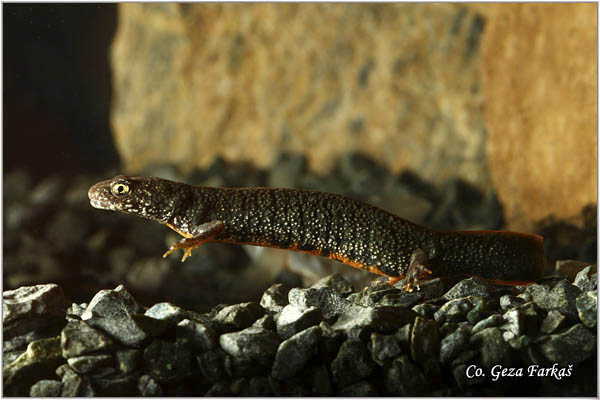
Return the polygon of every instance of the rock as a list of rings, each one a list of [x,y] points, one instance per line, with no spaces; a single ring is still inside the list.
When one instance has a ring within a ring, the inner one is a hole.
[[[564,332],[557,334],[550,335],[544,338],[540,338],[536,343],[536,347],[542,355],[552,362],[556,362],[560,364],[577,364],[583,361],[592,355],[596,344],[596,336],[580,323],[578,323]]]
[[[271,371],[272,376],[281,380],[287,379],[299,373],[304,367],[310,358],[316,354],[318,349],[318,342],[321,334],[321,330],[319,326],[313,326],[298,333],[286,340],[279,345]]]
[[[229,373],[226,368],[226,360],[228,356],[222,349],[218,348],[200,354],[196,356],[198,364],[203,376],[208,382],[215,383],[221,381],[230,377]]]
[[[460,298],[448,301],[437,311],[434,314],[434,318],[439,324],[443,324],[445,322],[457,322],[464,321],[468,312],[473,308],[472,298],[467,297],[465,298]]]
[[[393,361],[390,367],[384,371],[384,383],[387,394],[395,396],[413,396],[416,394],[425,393],[427,381],[418,366],[411,361],[407,355],[402,355]]]
[[[31,342],[27,347],[27,350],[14,361],[3,369],[3,376],[4,394],[12,396],[28,396],[31,385],[40,380],[53,378],[55,369],[65,360],[61,357],[60,339],[56,336],[55,338],[43,339]]]
[[[68,358],[98,351],[111,349],[114,345],[114,341],[104,333],[89,326],[83,321],[74,320],[69,322],[61,332],[60,341],[63,357]]]
[[[295,149],[306,149],[309,167],[319,173],[329,171],[339,156],[356,150],[382,162],[393,172],[408,168],[419,171],[427,179],[442,183],[450,176],[459,175],[481,187],[487,187],[487,173],[481,162],[485,139],[478,52],[484,21],[467,7],[433,7],[410,4],[340,4],[330,8],[308,3],[298,11],[292,6],[260,4],[248,10],[228,4],[181,8],[174,4],[155,8],[126,4],[119,7],[120,23],[112,49],[114,81],[114,109],[111,121],[125,170],[140,170],[146,164],[174,162],[184,170],[209,166],[217,154],[234,161],[247,161],[262,168],[273,165],[283,142]],[[363,182],[364,191],[381,184],[379,173],[375,174],[351,158],[351,165],[343,170],[353,172],[353,188]],[[215,15],[220,16],[209,32],[195,26],[188,26],[189,21],[213,20]],[[147,18],[163,21],[172,28],[167,35],[155,26],[146,24]],[[305,37],[303,47],[290,56],[286,49],[296,46],[298,34]],[[249,22],[232,32],[225,28],[243,16]],[[282,79],[281,70],[304,76],[304,80]],[[157,69],[152,61],[159,47],[163,63]],[[268,19],[274,22],[259,32],[253,28]],[[314,20],[320,20],[319,28],[305,34]],[[223,54],[218,60],[206,60],[202,55]],[[455,32],[440,41],[439,32]],[[375,49],[371,44],[380,39],[383,47]],[[157,91],[149,82],[160,82],[161,90]],[[305,98],[312,98],[309,107],[304,104]],[[414,133],[410,135],[397,135],[398,131]],[[188,65],[191,73],[182,73]],[[201,78],[192,71],[202,71]],[[202,128],[196,123],[204,120]]]
[[[31,386],[29,393],[29,397],[60,397],[61,393],[61,382],[56,380],[40,380]]]
[[[228,306],[219,311],[214,318],[214,321],[223,325],[229,329],[236,330],[244,329],[251,326],[254,322],[264,314],[264,310],[257,304],[253,302],[244,303]]]
[[[185,319],[178,323],[176,332],[177,338],[188,339],[196,351],[201,352],[207,351],[216,347],[218,338],[216,331],[206,324],[201,322],[194,321],[187,319]]]
[[[420,365],[421,365],[426,376],[439,375],[439,362],[438,362],[440,343],[440,337],[439,328],[436,322],[432,320],[428,320],[420,317],[416,317],[413,326],[411,337],[411,353],[411,358]]]
[[[454,332],[444,337],[440,343],[440,364],[448,364],[469,345],[469,341],[471,334],[469,327],[463,325],[458,327]]]
[[[596,264],[592,266],[588,266],[581,270],[576,276],[574,280],[574,285],[578,287],[582,293],[583,292],[594,290],[597,290],[597,271]]]
[[[588,291],[583,293],[577,297],[576,302],[577,311],[580,319],[584,325],[590,328],[594,328],[597,323],[597,289],[592,291]]]
[[[473,307],[472,309],[468,311],[466,316],[468,321],[473,325],[485,318],[495,313],[497,308],[497,304],[495,300],[487,297],[482,297],[472,296],[471,300]]]
[[[109,354],[102,354],[98,355],[81,356],[72,357],[67,360],[69,366],[76,372],[82,374],[88,374],[93,371],[96,371],[104,367],[112,366],[113,362],[113,356]]]
[[[305,369],[302,379],[310,390],[310,395],[317,396],[330,396],[334,394],[334,390],[332,385],[327,366],[323,364],[319,364]]]
[[[59,330],[64,324],[64,317],[68,304],[64,297],[62,290],[55,284],[46,284],[44,285],[28,286],[3,292],[3,337],[5,341],[11,337],[42,328],[47,330],[49,325],[55,325]]]
[[[278,334],[281,338],[286,339],[303,330],[311,326],[318,324],[322,319],[321,311],[315,307],[310,307],[306,309],[303,309],[290,304],[284,307],[282,311],[277,315],[275,320]]]
[[[421,316],[428,319],[433,319],[436,311],[439,310],[440,307],[433,304],[427,303],[423,303],[415,305],[415,306],[411,309]]]
[[[253,327],[265,330],[271,330],[275,331],[276,329],[276,325],[275,320],[273,316],[269,314],[266,314],[255,322],[252,326]]]
[[[281,341],[275,332],[250,327],[241,331],[220,335],[219,342],[224,351],[233,357],[247,360],[251,360],[265,365],[270,362],[275,356]]]
[[[391,306],[411,308],[421,300],[423,296],[421,292],[411,292],[403,291],[399,293],[391,293],[384,295],[378,304],[382,306]]]
[[[154,397],[163,395],[163,391],[159,384],[151,376],[147,375],[141,375],[138,381],[138,389],[141,395],[147,397]]]
[[[502,325],[505,322],[503,316],[498,314],[493,314],[487,318],[482,320],[478,322],[473,326],[472,331],[471,333],[474,334],[482,330],[490,327],[494,327]]]
[[[285,285],[279,283],[271,286],[264,292],[260,302],[260,305],[265,309],[271,312],[277,313],[281,311],[288,303],[288,293],[291,289]]]
[[[481,353],[481,361],[483,367],[490,368],[496,364],[500,364],[508,352],[509,346],[503,339],[500,329],[496,327],[490,327],[492,328],[487,328],[471,336],[470,343],[477,348],[479,348]]]
[[[365,345],[359,341],[349,339],[342,344],[337,356],[333,361],[331,365],[331,370],[334,381],[338,387],[344,387],[368,377],[374,370],[376,365],[371,359],[368,351]]]
[[[259,396],[264,397],[272,394],[271,386],[269,381],[267,377],[261,376],[256,376],[250,378],[247,383],[240,392],[240,396]]]
[[[582,110],[592,110],[596,107],[596,83],[595,54],[596,50],[595,7],[589,4],[554,4],[548,7],[541,4],[524,4],[507,7],[494,6],[477,8],[487,20],[481,44],[482,78],[486,103],[484,111],[487,131],[486,150],[491,180],[503,207],[508,229],[523,232],[530,232],[535,222],[552,214],[556,219],[564,220],[578,213],[587,204],[596,204],[596,118],[593,110],[581,115]],[[564,126],[569,126],[574,133],[565,139]],[[578,154],[577,165],[570,164],[571,154]],[[518,116],[520,122],[506,116]],[[535,152],[536,157],[522,157]],[[565,36],[563,32],[571,32],[572,36]],[[557,108],[564,112],[556,113]]]
[[[102,317],[110,318],[120,316],[123,314],[129,314],[129,315],[141,313],[143,311],[141,307],[126,289],[123,285],[119,285],[113,290],[102,290],[97,293],[90,302],[84,313],[83,319],[88,319],[92,313],[96,314]]]
[[[518,337],[512,338],[507,341],[512,348],[518,350],[522,350],[526,348],[532,343],[532,339],[527,335],[523,335]]]
[[[375,386],[371,383],[367,381],[362,381],[343,387],[336,393],[341,396],[352,397],[369,397],[378,396],[379,394]]]
[[[345,279],[338,273],[334,273],[323,278],[314,283],[311,288],[329,287],[337,292],[343,296],[346,296],[354,291],[352,284]]]
[[[137,369],[142,359],[143,354],[142,350],[128,349],[123,350],[115,352],[116,364],[120,371],[124,373],[124,374],[128,374]]]
[[[80,320],[87,307],[87,304],[83,303],[82,304],[72,303],[72,305],[67,309],[66,313],[66,317],[68,321],[75,320]]]
[[[506,323],[500,328],[510,332],[515,336],[520,336],[524,333],[526,328],[525,323],[525,316],[517,309],[513,309],[515,310],[510,310],[504,313],[502,317]]]
[[[290,304],[294,305],[302,309],[307,309],[311,307],[316,307],[320,309],[325,320],[330,320],[339,316],[350,303],[345,299],[338,292],[331,288],[327,287],[322,287],[320,288],[306,288],[308,289],[292,288],[289,292],[288,297]]]
[[[392,332],[408,323],[413,321],[418,316],[415,312],[407,308],[384,306],[373,308],[366,308],[358,306],[352,306],[347,308],[333,325],[334,329],[344,331],[348,337],[359,338],[367,340],[372,332],[385,333]]]
[[[448,300],[452,300],[469,296],[488,297],[494,296],[498,291],[498,289],[481,278],[471,277],[472,278],[465,279],[461,281],[454,286],[447,292],[443,296]]]
[[[371,333],[371,355],[373,360],[382,367],[386,366],[388,364],[402,353],[402,349],[399,344],[394,335],[384,335],[376,333]]]
[[[322,360],[329,362],[334,359],[338,352],[341,345],[344,340],[344,336],[343,332],[335,330],[335,329],[325,322],[321,322],[319,325],[321,332],[321,337],[319,343],[319,355]]]
[[[195,313],[187,311],[177,306],[167,302],[162,302],[154,305],[145,311],[144,315],[148,317],[160,320],[171,322],[174,324],[177,324],[183,320],[187,318],[193,318],[202,319],[199,315]]]
[[[566,319],[558,310],[552,310],[548,312],[546,317],[543,321],[540,329],[542,333],[548,334],[554,332]]]
[[[419,293],[421,293],[423,301],[440,297],[448,290],[448,281],[439,277],[434,279],[428,280],[420,283],[420,288]]]
[[[138,379],[132,375],[128,375],[124,376],[116,376],[94,379],[93,383],[97,391],[107,396],[117,396],[126,397],[139,396],[138,387]]]
[[[399,329],[398,329],[394,335],[398,342],[401,346],[403,351],[406,353],[410,353],[411,344],[412,330],[412,323],[408,323],[404,325]]]
[[[189,376],[192,372],[192,354],[191,345],[187,342],[182,340],[178,340],[174,343],[158,339],[155,339],[143,352],[143,364],[145,369],[151,377],[160,383],[173,383],[178,382]]]
[[[273,187],[293,188],[298,186],[297,184],[302,173],[306,172],[307,166],[307,160],[304,155],[292,153],[282,153],[272,167],[269,174],[268,181],[268,186]]]
[[[61,393],[61,397],[73,397],[82,396],[83,388],[85,386],[81,377],[77,374],[65,363],[56,369],[56,374],[62,378]]]
[[[503,310],[507,310],[521,305],[527,302],[523,299],[512,295],[504,295],[499,298],[500,306]]]
[[[592,267],[589,263],[581,261],[571,260],[557,260],[555,264],[555,272],[559,275],[567,278],[572,281],[577,279],[577,275],[588,267],[591,268],[587,271],[592,271]]]
[[[567,317],[573,319],[577,319],[577,312],[575,303],[576,299],[580,292],[578,288],[572,285],[568,281],[564,280],[558,283],[552,290],[549,290],[543,286],[535,284],[528,286],[525,293],[530,294],[534,303],[541,308],[547,311],[553,310],[557,310]]]

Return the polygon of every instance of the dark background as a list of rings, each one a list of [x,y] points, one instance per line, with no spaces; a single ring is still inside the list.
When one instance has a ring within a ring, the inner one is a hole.
[[[109,66],[109,47],[116,30],[117,12],[115,4],[50,5],[40,4],[4,4],[4,51],[3,55],[4,83],[3,103],[4,107],[4,174],[21,167],[37,179],[54,174],[68,175],[105,170],[109,167],[118,165],[119,158],[112,141],[109,117],[111,94],[111,74]]]

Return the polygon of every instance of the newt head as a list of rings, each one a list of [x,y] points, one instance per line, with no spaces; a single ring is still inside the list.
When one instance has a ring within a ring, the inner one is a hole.
[[[120,211],[165,223],[170,217],[173,212],[173,202],[176,183],[158,178],[148,177],[130,177],[123,175],[118,175],[112,179],[94,184],[88,191],[88,195],[91,205],[95,208],[116,211]]]

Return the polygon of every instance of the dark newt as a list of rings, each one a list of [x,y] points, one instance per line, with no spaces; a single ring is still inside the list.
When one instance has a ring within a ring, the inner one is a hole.
[[[469,274],[507,284],[523,284],[534,281],[541,277],[545,269],[545,256],[542,236],[503,231],[438,231],[410,222],[377,207],[339,195],[315,191],[278,188],[219,188],[195,186],[154,177],[130,177],[119,175],[112,179],[92,185],[88,194],[93,208],[121,211],[157,221],[169,227],[184,237],[170,247],[163,257],[179,249],[184,251],[182,262],[191,254],[192,250],[205,242],[223,242],[282,248],[327,257],[364,270],[389,277],[392,284],[406,277],[405,289],[412,291],[419,279],[450,274]]]

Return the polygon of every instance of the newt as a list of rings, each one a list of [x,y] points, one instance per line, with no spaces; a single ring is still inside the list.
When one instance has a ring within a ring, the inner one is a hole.
[[[388,277],[391,284],[406,278],[405,290],[419,289],[419,279],[452,274],[466,274],[507,284],[526,284],[541,278],[546,266],[542,236],[506,231],[438,231],[411,222],[375,206],[340,195],[300,189],[255,187],[241,188],[221,188],[189,185],[155,177],[131,177],[119,175],[110,180],[99,182],[90,188],[88,194],[92,206],[99,209],[120,211],[159,222],[183,236],[164,253],[163,258],[178,250],[183,250],[182,262],[191,255],[193,249],[206,242],[223,242],[280,248],[327,257],[370,272]]]

